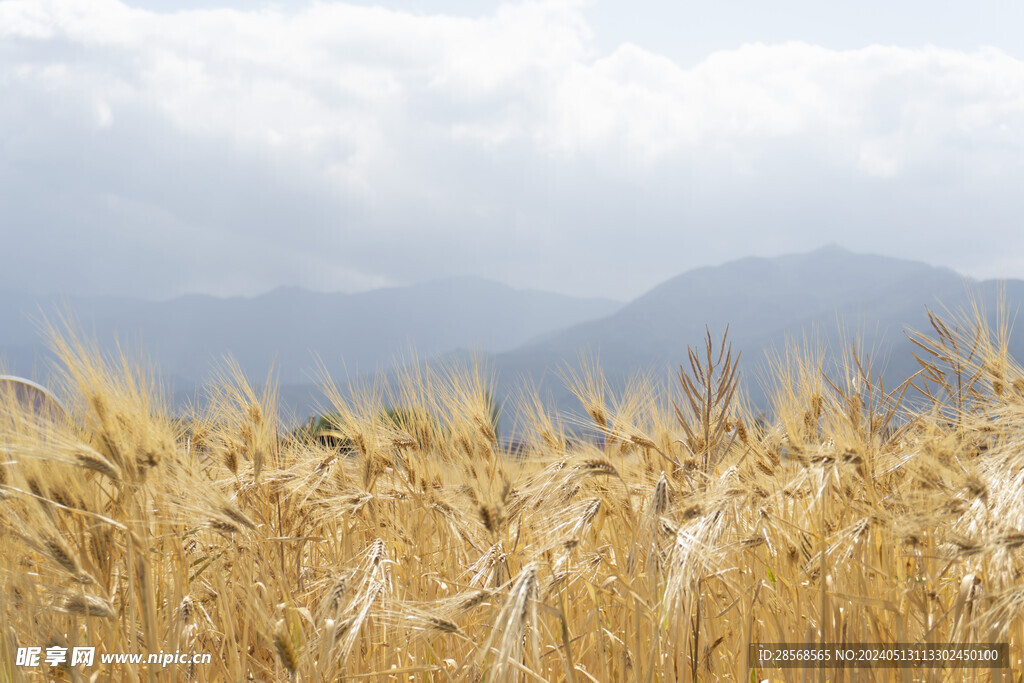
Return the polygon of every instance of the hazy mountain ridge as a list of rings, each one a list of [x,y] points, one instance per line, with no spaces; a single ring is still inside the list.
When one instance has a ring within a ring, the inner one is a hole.
[[[978,281],[946,269],[917,262],[853,253],[831,246],[811,252],[769,259],[751,258],[688,272],[664,282],[610,315],[544,334],[511,351],[481,358],[496,373],[498,398],[508,401],[525,381],[538,387],[543,395],[562,412],[582,413],[581,406],[562,381],[562,368],[577,366],[582,352],[596,355],[613,391],[635,373],[648,369],[657,379],[671,378],[686,359],[686,345],[700,345],[707,326],[718,340],[728,324],[734,351],[742,351],[741,374],[745,391],[757,406],[767,410],[768,357],[806,338],[817,342],[833,360],[840,357],[844,343],[856,341],[862,353],[869,353],[889,389],[919,369],[906,334],[909,330],[929,331],[927,309],[940,313],[970,308],[972,295],[985,307],[993,323],[1001,288],[1011,312],[1024,302],[1024,281]],[[1024,340],[1019,333],[1012,338],[1011,353],[1024,359]],[[459,354],[446,354],[444,363],[460,358]],[[317,395],[310,386],[305,395]],[[313,405],[299,400],[294,405]]]
[[[7,293],[0,296],[0,353],[10,370],[33,375],[48,356],[37,322],[44,316],[53,321],[68,311],[86,337],[96,339],[104,349],[113,349],[115,338],[130,349],[139,345],[168,376],[173,375],[186,385],[205,382],[222,357],[230,352],[253,381],[262,381],[273,366],[281,383],[309,382],[316,374],[319,357],[333,374],[356,374],[385,368],[414,348],[421,358],[464,348],[476,348],[488,353],[508,350],[539,334],[566,324],[604,316],[622,304],[603,299],[582,299],[544,292],[517,289],[478,278],[458,278],[351,294],[313,292],[296,288],[281,288],[256,297],[221,298],[194,294],[157,302],[111,297],[36,297]]]
[[[393,379],[393,363],[415,348],[417,362],[457,362],[476,355],[495,372],[498,399],[506,399],[523,380],[536,385],[561,410],[579,411],[576,400],[560,380],[558,369],[576,365],[583,351],[597,355],[613,389],[639,370],[649,370],[657,377],[670,377],[686,359],[686,346],[700,344],[707,327],[717,339],[728,325],[734,350],[742,352],[741,372],[752,401],[765,406],[765,387],[759,384],[769,354],[809,335],[837,357],[844,339],[858,338],[865,350],[874,352],[876,364],[890,388],[917,369],[906,334],[907,329],[928,330],[927,310],[967,308],[973,294],[993,317],[1001,291],[1012,313],[1024,300],[1024,281],[975,281],[948,270],[913,261],[852,253],[834,246],[805,253],[772,258],[748,258],[685,272],[662,283],[628,303],[573,298],[542,292],[517,290],[479,278],[460,278],[353,294],[328,294],[285,287],[258,297],[226,299],[195,295],[154,303],[112,298],[78,303],[93,312],[93,328],[108,345],[115,327],[132,340],[140,338],[147,353],[160,360],[180,402],[202,395],[195,386],[206,380],[220,356],[230,350],[254,384],[263,382],[273,362],[285,412],[302,417],[314,411],[322,399],[316,385],[316,356],[322,357],[337,385],[383,370]],[[3,329],[0,350],[24,355],[28,346]],[[1011,353],[1024,359],[1024,341],[1019,333],[1012,338]],[[11,313],[11,300],[3,300],[0,309],[6,320]],[[13,326],[23,338],[24,327]]]
[[[581,412],[576,399],[547,368],[577,364],[582,350],[596,355],[613,389],[640,370],[649,370],[656,377],[671,377],[686,360],[688,345],[699,346],[708,328],[717,341],[728,326],[734,351],[742,351],[741,374],[752,402],[767,409],[767,388],[759,380],[767,374],[767,357],[804,338],[816,339],[831,357],[838,358],[844,341],[857,340],[862,350],[872,354],[875,365],[890,389],[918,369],[906,332],[913,329],[928,332],[927,308],[940,313],[969,307],[973,292],[993,320],[1002,286],[1011,312],[1024,302],[1024,281],[974,281],[950,270],[912,261],[852,253],[833,246],[811,252],[774,258],[750,258],[686,272],[655,287],[606,318],[584,322],[531,342],[493,359],[503,381],[527,378],[542,388],[560,409]],[[1012,337],[1011,354],[1024,359],[1024,338],[1018,333]]]

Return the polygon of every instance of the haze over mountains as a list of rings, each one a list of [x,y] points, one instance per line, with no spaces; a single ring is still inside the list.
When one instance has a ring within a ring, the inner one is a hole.
[[[536,336],[570,324],[607,315],[623,304],[608,300],[575,298],[540,291],[518,290],[479,278],[459,278],[352,294],[314,292],[295,288],[281,288],[253,298],[219,298],[191,294],[158,303],[126,298],[40,298],[7,294],[0,297],[0,353],[9,371],[37,377],[47,355],[39,326],[41,318],[55,319],[58,314],[69,309],[81,330],[111,350],[116,339],[129,348],[139,345],[157,361],[178,392],[206,381],[226,354],[232,354],[251,381],[263,381],[273,365],[281,384],[311,383],[321,359],[333,376],[351,376],[386,369],[414,350],[421,359],[468,347],[494,354],[510,350]]]
[[[687,357],[687,345],[701,345],[707,325],[717,342],[728,324],[734,351],[742,351],[741,370],[750,400],[765,410],[769,357],[806,338],[816,339],[829,357],[839,360],[844,340],[854,339],[870,353],[887,387],[892,388],[919,369],[906,330],[930,331],[927,309],[939,312],[970,309],[972,296],[985,308],[993,324],[1002,295],[1011,314],[1024,302],[1024,280],[974,282],[946,268],[886,257],[856,254],[831,246],[808,253],[771,258],[747,258],[719,266],[695,269],[665,282],[606,317],[568,327],[500,355],[494,360],[503,378],[521,374],[540,384],[560,409],[577,409],[578,401],[554,377],[538,375],[538,369],[574,361],[582,347],[598,353],[601,366],[613,387],[641,369],[649,369],[655,378],[673,377]],[[1024,359],[1024,334],[1012,335],[1011,354]]]
[[[263,381],[272,364],[278,371],[285,412],[300,416],[312,413],[320,395],[315,386],[318,356],[337,381],[390,368],[414,347],[420,360],[479,352],[496,373],[498,398],[506,398],[522,380],[531,380],[558,410],[578,410],[574,399],[558,377],[557,368],[576,364],[584,350],[597,354],[613,388],[638,371],[651,370],[657,378],[670,377],[685,359],[687,346],[700,344],[707,325],[717,338],[728,324],[733,347],[743,353],[741,368],[751,400],[763,407],[765,396],[759,380],[768,353],[810,333],[838,353],[841,327],[859,335],[883,369],[889,387],[917,369],[904,331],[928,328],[926,310],[969,306],[971,292],[993,315],[1002,293],[1012,314],[1024,300],[1024,280],[974,282],[947,269],[880,256],[854,254],[834,246],[810,252],[773,258],[749,258],[683,273],[626,304],[600,299],[581,299],[543,292],[516,290],[484,279],[464,278],[355,294],[324,294],[286,287],[255,298],[221,299],[192,295],[162,302],[109,298],[73,299],[68,302],[84,330],[110,349],[115,335],[123,341],[139,342],[159,363],[181,402],[206,380],[219,359],[230,351],[253,382]],[[0,297],[0,354],[6,370],[43,380],[44,345],[29,318],[55,311],[53,300],[6,294]],[[1024,337],[1015,334],[1010,349],[1017,358],[1024,358]]]

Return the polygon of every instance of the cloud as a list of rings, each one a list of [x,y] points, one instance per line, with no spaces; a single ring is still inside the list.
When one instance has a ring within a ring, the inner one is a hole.
[[[583,3],[553,2],[511,3],[482,18],[419,14],[322,2],[294,11],[203,10],[159,15],[111,1],[8,0],[0,3],[0,149],[0,224],[30,257],[0,276],[0,287],[72,287],[112,292],[132,280],[138,293],[164,295],[197,289],[248,294],[281,284],[350,289],[465,272],[580,293],[627,296],[685,268],[752,252],[779,253],[829,242],[984,270],[997,255],[957,244],[969,228],[975,237],[1020,245],[1016,223],[1024,146],[1024,63],[993,48],[966,51],[886,46],[841,51],[804,43],[752,44],[711,54],[688,69],[632,43],[598,54]]]

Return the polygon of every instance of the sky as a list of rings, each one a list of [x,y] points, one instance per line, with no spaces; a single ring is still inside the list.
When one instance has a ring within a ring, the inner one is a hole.
[[[285,285],[325,291],[353,291],[466,275],[482,276],[518,287],[627,300],[686,270],[741,258],[809,251],[826,244],[946,266],[973,277],[1024,277],[1024,2],[743,2],[475,1],[333,2],[210,0],[1,0],[0,16],[0,289],[37,293],[118,294],[161,299],[192,292],[251,296]]]

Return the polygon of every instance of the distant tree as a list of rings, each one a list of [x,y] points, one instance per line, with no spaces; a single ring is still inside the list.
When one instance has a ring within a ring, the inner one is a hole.
[[[355,447],[351,439],[340,435],[344,432],[344,423],[340,414],[336,412],[331,412],[310,420],[309,424],[296,430],[294,434],[298,438],[307,438],[329,448],[346,452],[354,450]]]
[[[393,428],[410,436],[416,441],[420,450],[425,450],[430,447],[432,442],[442,431],[441,425],[435,417],[421,410],[407,408],[403,406],[393,406],[386,409],[381,416],[382,422],[387,426]]]

